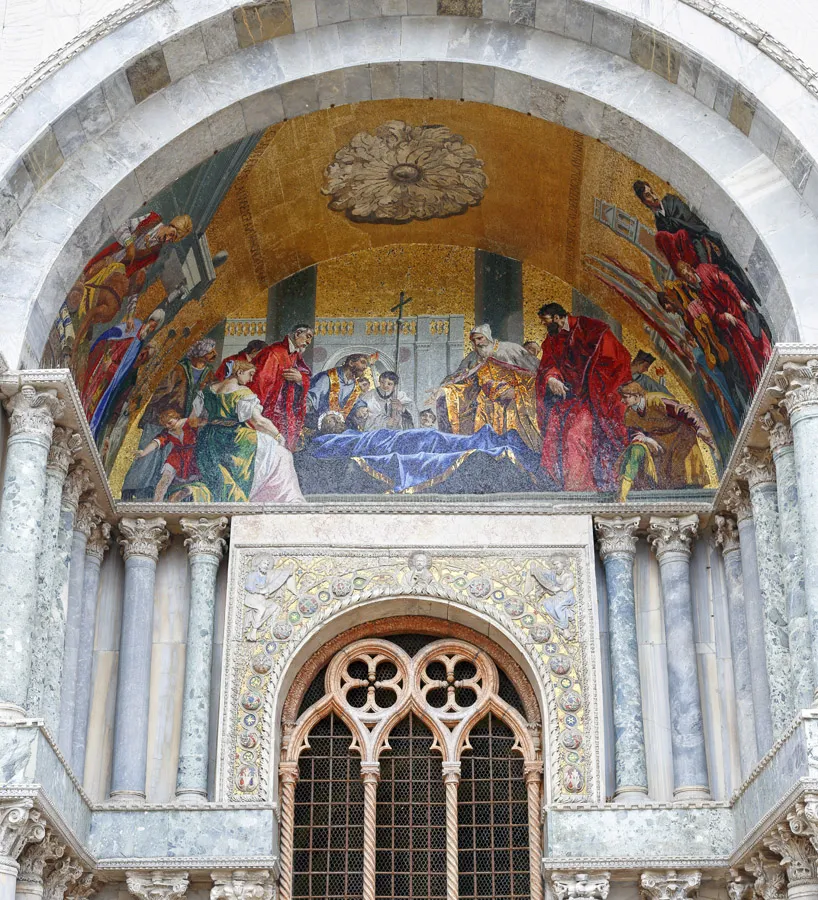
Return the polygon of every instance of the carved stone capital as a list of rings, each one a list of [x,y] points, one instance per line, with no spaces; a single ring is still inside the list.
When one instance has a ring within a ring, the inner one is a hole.
[[[118,527],[120,537],[118,542],[122,549],[123,558],[127,561],[130,557],[137,556],[146,557],[156,562],[160,551],[169,543],[169,535],[166,528],[166,519],[159,517],[149,519],[124,517],[119,520]]]
[[[81,864],[69,858],[63,858],[51,869],[44,882],[43,900],[64,900],[68,887],[82,877],[84,871]]]
[[[126,871],[126,882],[129,892],[140,900],[179,900],[186,892],[189,883],[188,872],[153,871],[149,872],[133,871]]]
[[[594,525],[597,535],[600,556],[603,561],[608,557],[614,555],[625,555],[632,558],[635,556],[637,539],[636,532],[641,521],[638,517],[594,517]]]
[[[189,555],[206,554],[214,556],[218,559],[222,557],[226,544],[224,534],[228,525],[228,517],[222,516],[217,518],[200,517],[196,519],[190,518],[182,518],[179,523],[183,531],[187,536],[183,544],[188,548]]]
[[[95,882],[95,878],[94,873],[90,872],[84,874],[78,879],[70,884],[65,891],[64,900],[84,900],[88,897],[97,892],[98,888]]]
[[[56,425],[53,430],[46,468],[55,471],[65,478],[75,455],[81,447],[82,443],[80,435],[62,426]]]
[[[543,764],[542,760],[528,760],[524,762],[524,778],[526,783],[533,782],[538,783],[542,780],[543,774]]]
[[[461,777],[461,764],[458,762],[444,762],[442,765],[443,783],[450,783],[459,784]]]
[[[610,886],[610,873],[606,871],[593,873],[569,873],[556,871],[551,873],[551,880],[553,889],[558,900],[606,900]]]
[[[774,484],[776,480],[774,464],[769,449],[745,448],[736,469],[737,476],[746,480],[751,489],[766,484]]]
[[[63,487],[62,498],[62,506],[76,511],[78,507],[81,496],[89,491],[93,486],[93,481],[87,468],[81,462],[72,468],[68,473]]]
[[[809,839],[814,849],[818,852],[818,796],[807,793],[802,800],[797,802],[794,810],[787,817],[790,830],[796,835]]]
[[[245,870],[212,871],[213,886],[211,890],[211,900],[271,900],[274,888],[273,878],[268,870],[249,871]]]
[[[282,786],[287,785],[295,785],[299,779],[299,767],[297,762],[289,761],[281,761],[279,764],[279,774]]]
[[[74,530],[80,532],[89,539],[94,528],[104,520],[104,512],[98,505],[93,495],[87,499],[83,500],[79,503],[74,523]]]
[[[736,869],[732,868],[730,871],[726,886],[730,900],[751,900],[753,893],[753,881]]]
[[[753,518],[753,513],[752,506],[748,490],[742,485],[734,481],[730,486],[726,494],[725,501],[725,505],[729,511],[733,513],[738,523]]]
[[[786,895],[785,874],[777,858],[766,852],[761,851],[750,858],[746,866],[747,870],[754,878],[754,891],[756,897],[762,900],[782,900]]]
[[[790,417],[807,407],[818,406],[818,360],[812,359],[803,364],[788,362],[784,363],[781,369],[773,375],[772,383],[768,390],[771,395],[778,398]]]
[[[683,517],[669,516],[652,516],[649,521],[648,530],[648,540],[660,562],[667,553],[682,553],[689,556],[691,552],[692,543],[697,534],[698,526],[698,517],[694,513]]]
[[[86,547],[86,555],[93,556],[101,561],[104,557],[105,553],[110,545],[111,527],[109,523],[101,521],[92,528]]]
[[[42,883],[44,870],[47,865],[54,861],[63,857],[66,847],[49,831],[43,840],[29,845],[24,850],[19,859],[20,870],[18,876],[18,882]]]
[[[17,860],[27,845],[42,841],[45,837],[45,822],[41,813],[33,808],[33,801],[29,799],[0,801],[0,856]]]
[[[793,445],[793,440],[792,431],[789,422],[785,419],[775,415],[771,410],[762,416],[760,420],[761,427],[769,436],[770,449],[774,456],[780,450]]]
[[[642,897],[646,900],[691,900],[696,896],[701,883],[701,871],[692,871],[678,872],[673,870],[665,871],[647,871],[641,874],[640,883]]]
[[[717,514],[714,518],[715,528],[714,526],[715,541],[720,547],[724,555],[735,550],[740,550],[740,546],[739,533],[736,520],[733,516],[729,515]]]
[[[23,384],[17,392],[5,400],[4,405],[10,416],[10,438],[19,435],[28,435],[41,438],[45,442],[50,443],[56,418],[63,414],[65,405],[53,389],[39,389],[29,384]]]
[[[807,836],[793,832],[788,824],[777,824],[763,839],[764,845],[770,850],[781,857],[781,864],[786,870],[789,885],[818,881],[818,854]]]

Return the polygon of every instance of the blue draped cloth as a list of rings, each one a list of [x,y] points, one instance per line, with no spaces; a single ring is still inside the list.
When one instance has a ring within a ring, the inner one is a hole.
[[[380,429],[361,433],[353,431],[317,436],[307,450],[314,458],[324,460],[353,459],[370,475],[382,482],[394,493],[415,492],[439,484],[455,472],[466,459],[477,452],[492,458],[505,458],[528,473],[534,482],[540,468],[540,455],[531,450],[514,430],[499,436],[490,426],[484,426],[474,435],[449,434],[430,429],[413,429],[398,431]]]

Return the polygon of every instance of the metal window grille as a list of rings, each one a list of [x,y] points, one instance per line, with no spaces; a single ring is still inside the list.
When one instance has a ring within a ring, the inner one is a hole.
[[[512,753],[515,737],[511,730],[490,713],[474,726],[470,735],[471,750],[465,749],[461,759],[461,777],[458,789],[459,900],[476,900],[483,897],[498,900],[527,900],[530,896],[530,859],[526,789],[523,759],[516,753]]]
[[[441,757],[431,751],[433,735],[423,722],[411,714],[391,730],[389,741],[391,749],[381,755],[381,777],[377,791],[376,862],[376,897],[385,900],[435,900],[446,897],[446,808]]]
[[[294,811],[293,898],[320,898],[324,900],[354,900],[362,897],[363,881],[363,810],[364,792],[358,755],[349,753],[353,735],[338,717],[332,714],[312,728],[309,739],[310,747],[303,751],[299,759],[299,780],[296,786]]]

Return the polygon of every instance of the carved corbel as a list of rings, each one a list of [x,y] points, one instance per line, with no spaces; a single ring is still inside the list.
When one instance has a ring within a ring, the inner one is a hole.
[[[727,890],[730,900],[751,900],[754,892],[754,884],[752,879],[737,869],[731,867],[726,885]]]
[[[593,873],[569,873],[556,871],[551,873],[551,880],[554,893],[558,900],[606,900],[610,887],[610,873],[606,871]]]
[[[776,857],[765,851],[760,851],[749,859],[746,865],[747,870],[754,878],[754,890],[755,896],[764,900],[783,900],[786,895],[786,881],[784,871]]]
[[[665,871],[647,871],[642,874],[640,880],[641,895],[644,900],[694,900],[697,896],[701,881],[701,872],[695,870],[691,871],[678,872],[673,870]]]
[[[28,799],[0,801],[0,857],[17,861],[27,845],[39,842],[45,838],[46,830],[45,821],[41,813],[33,808],[33,800]]]
[[[270,872],[266,870],[251,871],[245,870],[228,870],[211,872],[213,883],[211,890],[211,900],[271,900],[274,889],[274,882]]]
[[[129,892],[140,900],[180,900],[188,888],[189,880],[187,872],[171,872],[154,870],[149,872],[133,871],[126,871],[126,882]]]

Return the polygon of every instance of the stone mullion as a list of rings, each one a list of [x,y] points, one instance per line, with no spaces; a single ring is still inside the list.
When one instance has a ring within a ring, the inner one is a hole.
[[[542,874],[541,868],[543,852],[542,843],[541,808],[542,804],[542,761],[534,761],[525,763],[525,776],[527,792],[528,829],[529,839],[530,887],[530,900],[542,900],[543,895]]]
[[[380,763],[361,763],[361,775],[364,787],[363,832],[363,883],[362,896],[363,900],[375,900],[376,892],[376,855],[377,789],[380,778]]]
[[[443,778],[445,786],[446,810],[446,868],[447,900],[458,900],[459,892],[458,828],[458,791],[461,775],[461,763],[443,763]]]
[[[298,764],[293,762],[283,762],[279,764],[280,780],[280,794],[279,863],[280,870],[278,900],[291,900],[293,891],[294,816],[295,798],[295,790],[299,775]]]

